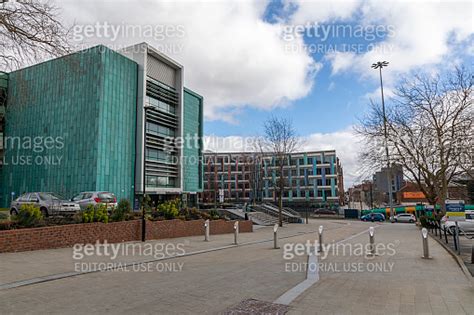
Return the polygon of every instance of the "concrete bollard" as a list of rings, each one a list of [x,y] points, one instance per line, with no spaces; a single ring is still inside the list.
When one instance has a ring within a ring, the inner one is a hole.
[[[323,225],[319,226],[318,232],[319,238],[319,245],[318,252],[323,252],[323,226],[321,226]]]
[[[210,229],[210,221],[208,218],[205,222],[204,226],[205,228],[205,241],[209,241]]]
[[[430,259],[431,258],[429,254],[428,236],[428,230],[425,228],[423,228],[422,231],[422,236],[423,250],[423,254],[422,258],[426,259]]]
[[[370,227],[369,230],[369,235],[370,251],[370,255],[375,256],[375,244],[374,237],[375,231],[374,227]]]
[[[239,221],[236,221],[234,224],[234,244],[237,245],[238,243],[239,226]]]
[[[279,224],[275,224],[273,229],[274,235],[274,249],[279,249],[278,244],[277,231],[279,226],[277,225]]]

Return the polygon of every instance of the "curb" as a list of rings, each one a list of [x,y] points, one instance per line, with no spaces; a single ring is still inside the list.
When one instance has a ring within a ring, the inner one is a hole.
[[[474,278],[470,272],[465,265],[464,261],[448,246],[441,240],[440,240],[436,237],[430,234],[429,233],[430,238],[431,238],[437,241],[453,258],[459,266],[460,268],[463,272],[465,276],[468,280],[470,284],[470,285],[474,287]]]

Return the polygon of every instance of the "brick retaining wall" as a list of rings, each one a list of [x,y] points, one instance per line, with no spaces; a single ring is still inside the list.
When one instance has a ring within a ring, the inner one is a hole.
[[[132,241],[139,241],[141,238],[141,223],[139,219],[133,221],[115,222],[106,224],[102,223],[76,224],[37,228],[12,230],[4,231],[0,231],[0,253],[7,252],[15,252],[57,248],[70,247],[78,243],[94,243],[98,241],[102,242],[106,239],[108,243],[114,243]],[[147,221],[147,232],[146,236],[147,240],[172,238],[204,235],[203,220],[186,221],[178,220],[169,220],[165,221]],[[210,234],[219,234],[232,233],[233,229],[234,221],[215,220],[210,222]],[[253,232],[252,221],[240,221],[239,226],[240,232]]]

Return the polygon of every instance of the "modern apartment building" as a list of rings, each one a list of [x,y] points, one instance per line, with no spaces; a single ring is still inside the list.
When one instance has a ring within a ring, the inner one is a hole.
[[[41,191],[52,191],[69,198],[81,191],[105,190],[114,192],[118,197],[133,200],[145,191],[155,199],[172,197],[187,193],[194,195],[202,190],[202,142],[198,141],[187,147],[177,146],[179,136],[202,139],[203,97],[184,87],[184,67],[146,44],[142,43],[117,52],[101,45],[9,73],[4,83],[0,82],[1,86],[6,86],[6,104],[0,107],[0,115],[4,112],[3,146],[4,154],[0,171],[2,205],[7,206],[11,198],[24,192]]]
[[[244,152],[234,153],[204,153],[204,190],[201,196],[204,203],[221,202],[236,202],[265,201],[272,202],[277,200],[277,191],[275,187],[279,177],[275,164],[275,158],[269,153],[263,154]],[[327,151],[305,152],[294,153],[288,156],[288,164],[284,168],[283,175],[285,179],[285,187],[283,202],[288,205],[340,205],[344,204],[344,195],[342,167],[337,157],[336,151]]]

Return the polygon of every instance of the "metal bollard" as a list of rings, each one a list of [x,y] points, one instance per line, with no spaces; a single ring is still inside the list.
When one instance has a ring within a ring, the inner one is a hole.
[[[443,228],[444,232],[445,240],[446,244],[448,244],[448,240],[446,226],[444,226],[444,230]]]
[[[375,256],[376,252],[375,254],[374,236],[375,231],[374,227],[370,227],[369,229],[369,233],[370,251],[370,255],[371,255]]]
[[[323,252],[323,226],[321,226],[323,225],[319,226],[318,232],[319,236],[319,245],[318,252]]]
[[[453,237],[454,245],[456,252],[458,249],[457,238],[456,236],[457,230],[455,227],[453,230]]]
[[[423,228],[422,231],[422,238],[423,250],[423,254],[422,258],[426,259],[430,259],[431,258],[429,254],[428,236],[428,232],[426,228]]]
[[[234,224],[234,244],[237,245],[238,243],[239,226],[239,221],[236,221]]]
[[[210,223],[209,219],[207,220],[206,220],[204,225],[205,229],[205,241],[209,241],[210,227]]]
[[[274,227],[273,231],[274,233],[274,249],[279,249],[278,244],[277,231],[279,226],[277,225],[279,224],[275,224]]]
[[[457,254],[460,255],[461,255],[461,246],[459,237],[460,233],[459,224],[458,226],[458,221],[456,221],[455,223],[456,225],[456,229],[455,227],[456,233],[455,232],[456,237],[457,249]]]
[[[472,244],[471,247],[471,264],[474,264],[474,244]]]

